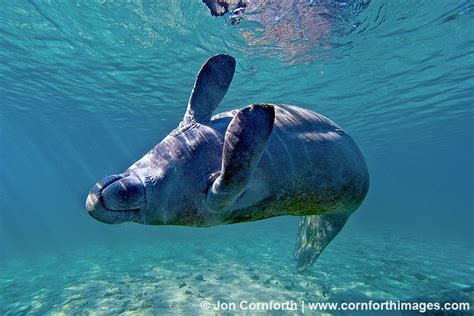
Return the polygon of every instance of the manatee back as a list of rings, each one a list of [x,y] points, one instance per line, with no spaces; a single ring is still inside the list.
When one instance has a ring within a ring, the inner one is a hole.
[[[333,210],[351,210],[356,208],[364,198],[368,188],[368,174],[364,159],[359,149],[351,137],[332,121],[324,116],[315,112],[294,106],[284,105],[275,105],[275,123],[265,151],[251,182],[235,206],[236,209],[241,208],[253,207],[261,202],[265,207],[269,206],[273,209],[271,216],[282,215],[305,215],[322,213]],[[227,122],[231,120],[235,112],[231,111],[216,115],[213,119],[219,129],[223,128]]]

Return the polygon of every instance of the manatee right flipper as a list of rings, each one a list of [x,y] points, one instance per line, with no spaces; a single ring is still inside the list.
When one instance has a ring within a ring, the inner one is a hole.
[[[325,248],[335,237],[338,234],[345,224],[351,213],[335,213],[333,214],[329,214],[305,216],[301,218],[299,228],[297,245],[295,251],[295,255],[297,259],[297,267],[298,271],[302,272],[313,264]]]
[[[189,100],[187,109],[183,119],[183,125],[188,125],[194,122],[206,125],[208,123],[214,111],[224,97],[232,81],[236,66],[236,62],[234,58],[228,55],[223,54],[219,54],[208,59],[201,68],[197,77]]]
[[[222,163],[220,173],[208,190],[206,202],[209,210],[218,212],[224,209],[235,201],[244,190],[257,166],[266,147],[267,141],[272,131],[275,117],[275,110],[273,106],[268,104],[253,104],[242,109],[234,116],[227,129],[225,135],[222,159]]]

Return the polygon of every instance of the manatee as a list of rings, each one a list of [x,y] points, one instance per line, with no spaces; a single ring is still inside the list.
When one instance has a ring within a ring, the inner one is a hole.
[[[278,104],[253,104],[240,109],[212,115],[228,90],[235,72],[236,60],[230,56],[222,54],[210,58],[200,69],[183,118],[177,127],[156,146],[122,173],[106,177],[93,186],[87,198],[86,206],[90,215],[99,221],[110,224],[133,222],[150,225],[176,225],[204,227],[253,221],[284,215],[301,216],[296,252],[297,268],[302,271],[309,267],[343,227],[349,217],[361,204],[367,193],[369,185],[368,171],[362,154],[353,139],[332,121],[321,114],[295,106]]]

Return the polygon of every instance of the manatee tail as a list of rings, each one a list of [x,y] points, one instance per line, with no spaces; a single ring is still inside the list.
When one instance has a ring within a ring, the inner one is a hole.
[[[337,213],[333,214],[317,215],[306,216],[302,217],[300,222],[297,245],[295,251],[295,256],[297,260],[297,267],[298,271],[302,272],[313,264],[327,245],[331,242],[344,226],[350,214],[348,213]]]

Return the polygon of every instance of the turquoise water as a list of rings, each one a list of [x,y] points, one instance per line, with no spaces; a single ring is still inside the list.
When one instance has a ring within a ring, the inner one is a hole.
[[[328,1],[321,6],[316,29],[306,22],[300,8],[275,9],[276,0],[256,13],[249,13],[241,23],[233,27],[224,17],[212,17],[202,1],[29,1],[4,1],[0,13],[0,299],[0,314],[90,313],[103,314],[152,314],[158,311],[190,313],[198,311],[200,302],[293,300],[326,301],[410,300],[424,295],[441,302],[446,294],[474,287],[474,240],[473,159],[474,7],[471,1],[390,1],[350,2],[345,7]],[[341,233],[307,272],[297,274],[292,254],[299,220],[289,217],[212,228],[156,227],[134,224],[106,225],[93,220],[84,209],[88,191],[99,178],[124,170],[168,134],[181,121],[199,65],[216,53],[229,53],[238,60],[234,81],[217,112],[225,111],[257,102],[294,104],[323,114],[336,122],[355,139],[366,159],[372,181],[368,196]]]

